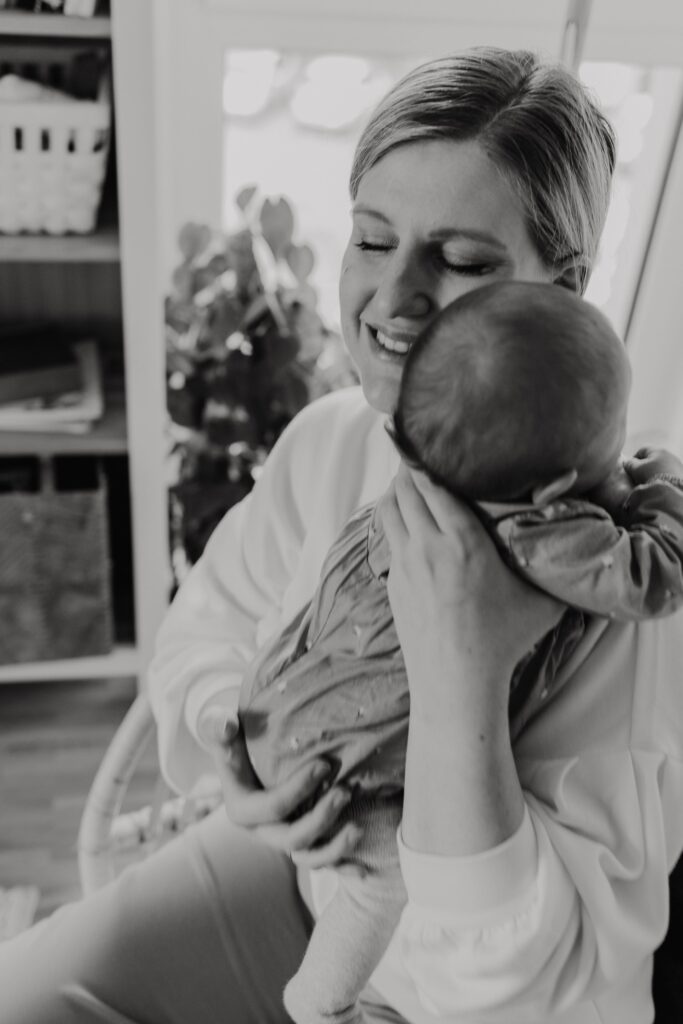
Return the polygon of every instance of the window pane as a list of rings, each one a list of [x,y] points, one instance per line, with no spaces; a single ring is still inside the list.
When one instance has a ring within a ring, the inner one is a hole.
[[[592,91],[615,129],[617,136],[617,162],[609,211],[599,250],[596,266],[585,296],[602,308],[622,335],[626,333],[637,286],[673,146],[681,99],[683,73],[678,69],[658,68],[612,63],[583,63],[579,76]]]
[[[308,244],[316,255],[310,281],[318,292],[319,310],[332,328],[338,324],[338,272],[350,226],[348,180],[353,153],[365,118],[379,99],[397,79],[420,60],[419,55],[402,58],[362,58],[351,55],[306,55],[268,51],[230,50],[226,55],[223,101],[225,114],[223,208],[224,227],[232,231],[241,225],[243,216],[233,200],[242,187],[255,183],[264,196],[284,195],[293,206],[296,218],[295,241]]]
[[[272,51],[232,50],[226,53],[224,87],[224,177],[223,206],[224,226],[231,230],[239,226],[241,214],[233,199],[243,186],[256,183],[264,195],[285,195],[294,207],[300,239],[311,245],[317,261],[310,279],[318,291],[320,312],[332,327],[338,321],[337,296],[338,271],[349,227],[348,177],[354,148],[363,123],[376,101],[402,74],[421,60],[419,55],[396,58],[343,55],[307,55]],[[671,150],[683,85],[683,73],[676,69],[593,62],[581,65],[580,74],[614,125],[618,138],[618,160],[609,212],[587,298],[602,307],[620,333],[626,334],[631,308]]]

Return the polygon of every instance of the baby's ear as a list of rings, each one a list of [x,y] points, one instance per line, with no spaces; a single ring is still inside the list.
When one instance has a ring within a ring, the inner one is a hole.
[[[536,486],[533,490],[532,495],[532,504],[541,506],[549,503],[557,499],[569,491],[577,479],[578,475],[577,470],[573,469],[568,471],[546,484]]]

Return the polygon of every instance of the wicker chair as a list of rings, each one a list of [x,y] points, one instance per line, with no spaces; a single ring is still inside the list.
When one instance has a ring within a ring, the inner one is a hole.
[[[90,894],[110,881],[128,864],[148,855],[191,822],[203,817],[220,803],[220,795],[215,785],[206,780],[190,797],[174,797],[156,768],[156,781],[150,783],[154,797],[149,805],[126,810],[127,798],[135,772],[154,744],[156,725],[148,699],[142,692],[132,704],[110,743],[90,789],[81,820],[77,844],[80,880],[84,895]]]

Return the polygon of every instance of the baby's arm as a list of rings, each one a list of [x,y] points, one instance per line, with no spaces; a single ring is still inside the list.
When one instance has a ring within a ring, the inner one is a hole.
[[[600,615],[629,620],[637,620],[670,613],[683,604],[683,465],[675,456],[660,450],[642,449],[624,465],[635,486],[629,492],[623,477],[616,473],[587,496],[592,500],[555,501],[543,508],[507,518],[498,524],[498,531],[516,565],[533,583],[567,603]]]

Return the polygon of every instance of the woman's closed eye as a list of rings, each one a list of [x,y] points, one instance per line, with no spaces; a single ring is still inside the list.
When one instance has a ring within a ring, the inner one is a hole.
[[[468,276],[482,276],[493,272],[499,268],[501,260],[481,251],[463,251],[462,247],[449,245],[435,249],[435,257],[442,264],[444,268],[453,273]]]
[[[373,252],[382,252],[389,251],[394,248],[393,243],[388,242],[384,242],[364,240],[360,240],[353,243],[355,247],[362,251]]]
[[[494,263],[468,260],[453,260],[440,251],[433,256],[434,261],[438,267],[452,273],[461,275],[478,277],[494,272],[496,268]],[[389,241],[379,241],[362,239],[353,243],[356,248],[363,252],[382,254],[390,252],[396,248],[396,243]]]
[[[496,267],[489,263],[463,262],[455,262],[450,260],[445,257],[441,257],[443,265],[448,271],[457,274],[468,276],[483,276],[494,271]]]

